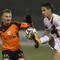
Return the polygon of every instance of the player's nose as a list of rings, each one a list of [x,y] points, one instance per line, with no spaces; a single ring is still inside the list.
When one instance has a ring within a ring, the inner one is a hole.
[[[11,18],[12,17],[8,17],[7,20],[10,20]]]
[[[42,14],[45,15],[45,12],[43,11],[42,10]]]

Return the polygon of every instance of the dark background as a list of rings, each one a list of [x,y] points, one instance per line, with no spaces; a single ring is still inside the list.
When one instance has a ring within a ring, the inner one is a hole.
[[[20,18],[25,15],[30,14],[31,15],[34,22],[36,28],[41,29],[42,29],[43,25],[41,11],[41,5],[44,3],[49,2],[53,5],[54,9],[54,12],[60,15],[60,0],[0,0],[0,13],[1,11],[1,10],[6,9],[11,9],[15,17],[20,17],[18,19],[22,20]],[[41,26],[42,26],[42,27],[41,28]]]

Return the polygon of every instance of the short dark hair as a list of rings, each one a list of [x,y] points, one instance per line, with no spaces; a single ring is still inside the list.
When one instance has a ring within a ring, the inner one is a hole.
[[[47,9],[51,9],[52,13],[53,12],[53,8],[52,4],[51,4],[48,2],[44,4],[42,4],[42,7],[46,7]]]
[[[28,20],[32,20],[32,17],[30,15],[26,15],[26,19]]]
[[[3,14],[4,13],[12,13],[10,9],[4,9],[6,10],[2,10],[0,13],[0,18]]]

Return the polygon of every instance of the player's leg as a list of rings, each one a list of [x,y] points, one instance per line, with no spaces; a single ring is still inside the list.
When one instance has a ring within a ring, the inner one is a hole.
[[[52,41],[53,42],[54,39],[53,38],[50,34],[44,36],[40,38],[38,37],[36,33],[32,32],[32,38],[34,42],[35,42],[38,47],[40,44],[48,42],[50,45]],[[38,45],[37,44],[38,42]],[[52,46],[53,45],[51,45],[51,46]]]
[[[9,58],[5,58],[2,60],[11,60]]]
[[[26,60],[23,58],[18,58],[18,60]]]
[[[11,51],[7,50],[3,51],[2,52],[2,60],[13,60],[13,59],[11,55]]]
[[[18,54],[18,60],[25,60],[24,55],[22,51],[21,50]]]
[[[54,48],[56,51],[54,56],[54,60],[60,60],[60,38],[55,38],[54,41],[55,39],[55,44]]]
[[[14,52],[13,56],[15,59],[16,60],[25,60],[24,56],[23,51],[19,49],[19,50]]]
[[[2,60],[10,60],[9,55],[4,52],[2,55],[3,55],[2,58]]]
[[[54,60],[60,60],[60,52],[56,51],[55,55],[54,56]]]

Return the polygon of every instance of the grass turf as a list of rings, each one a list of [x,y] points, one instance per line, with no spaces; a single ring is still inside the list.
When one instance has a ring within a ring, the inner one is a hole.
[[[26,60],[53,60],[53,56],[55,52],[52,50],[47,46],[42,46],[38,48],[35,48],[31,46],[25,46],[24,48],[23,46],[23,50]]]

